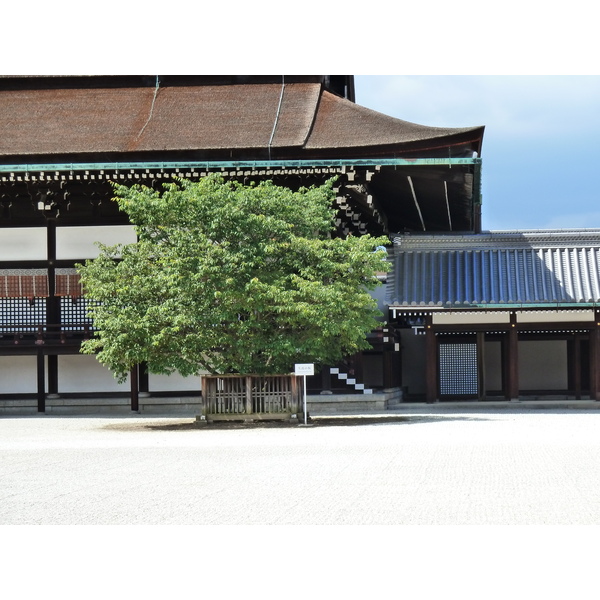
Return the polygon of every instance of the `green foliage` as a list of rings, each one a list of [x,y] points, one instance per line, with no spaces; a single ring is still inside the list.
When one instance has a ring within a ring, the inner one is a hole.
[[[184,180],[166,185],[162,194],[143,186],[115,186],[119,207],[128,214],[137,231],[138,243],[122,246],[102,247],[99,257],[78,266],[87,297],[102,302],[89,310],[99,334],[83,344],[82,352],[93,353],[123,381],[134,364],[145,362],[152,373],[193,375],[204,369],[211,373],[288,373],[298,361],[333,365],[343,357],[369,347],[365,335],[379,324],[376,303],[368,292],[379,285],[375,274],[386,269],[385,251],[375,248],[387,243],[387,239],[367,236],[332,239],[333,201],[332,183],[296,192],[265,182],[249,187],[211,175],[196,182]]]

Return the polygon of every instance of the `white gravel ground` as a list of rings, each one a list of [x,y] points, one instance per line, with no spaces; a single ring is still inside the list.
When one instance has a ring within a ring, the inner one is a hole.
[[[259,597],[263,600],[396,598],[527,599],[598,599],[596,547],[600,520],[600,410],[462,410],[434,406],[403,411],[394,422],[318,421],[314,426],[197,428],[192,418],[126,417],[46,417],[0,418],[0,559],[3,597],[24,599],[46,597],[68,600],[117,598],[175,599]]]
[[[451,411],[404,414],[404,421],[342,426],[321,424],[310,427],[193,428],[193,419],[146,417],[41,417],[0,418],[0,524],[87,525],[506,525],[600,525],[600,411]]]

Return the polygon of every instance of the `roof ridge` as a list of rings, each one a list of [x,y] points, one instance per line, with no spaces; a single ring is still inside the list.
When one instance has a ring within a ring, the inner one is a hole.
[[[534,249],[560,247],[600,247],[600,229],[574,229],[570,230],[493,231],[478,233],[442,234],[410,233],[397,235],[393,240],[395,245],[405,249],[439,250],[460,249],[464,250],[489,249]]]

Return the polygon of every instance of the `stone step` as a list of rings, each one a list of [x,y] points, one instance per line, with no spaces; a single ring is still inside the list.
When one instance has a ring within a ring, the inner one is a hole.
[[[372,394],[374,390],[365,389],[365,384],[357,383],[355,378],[351,378],[348,374],[341,372],[339,368],[334,367],[330,369],[330,373],[337,376],[341,380],[345,381],[347,385],[350,385],[354,387],[356,391],[362,391],[363,394]]]

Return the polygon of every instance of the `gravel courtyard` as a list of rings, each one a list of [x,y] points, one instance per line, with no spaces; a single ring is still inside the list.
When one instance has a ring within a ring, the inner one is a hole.
[[[394,420],[375,422],[368,420],[315,421],[314,427],[282,426],[195,427],[193,418],[127,417],[0,417],[0,525],[118,525],[133,524],[158,525],[364,525],[600,525],[600,411],[572,410],[437,410],[433,407],[396,414]]]

